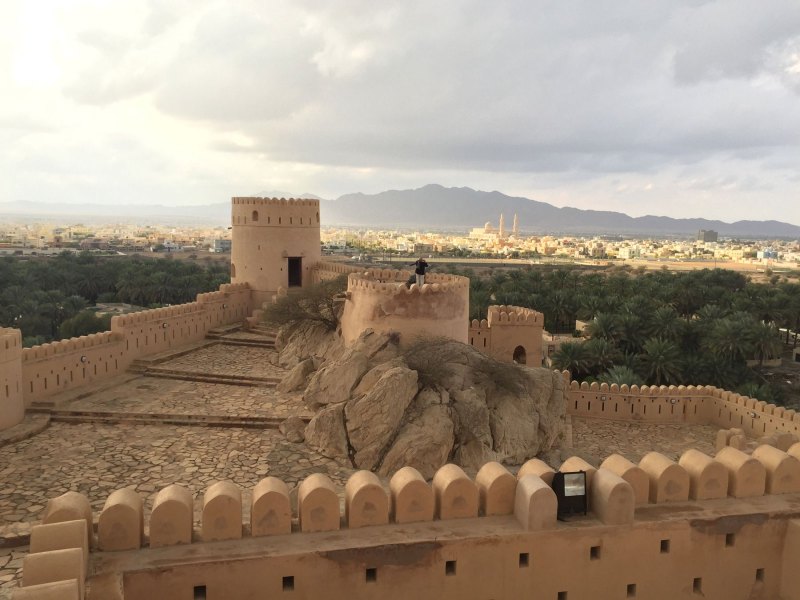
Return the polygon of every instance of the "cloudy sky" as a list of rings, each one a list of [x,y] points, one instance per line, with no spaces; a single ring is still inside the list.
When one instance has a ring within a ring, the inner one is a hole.
[[[522,195],[561,206],[618,210],[634,215],[700,216],[724,219],[777,219],[800,224],[800,6],[799,0],[519,0],[405,0],[401,2],[297,0],[3,0],[0,4],[0,201],[205,204],[264,190],[314,193],[328,198],[355,191],[374,192],[438,183]]]

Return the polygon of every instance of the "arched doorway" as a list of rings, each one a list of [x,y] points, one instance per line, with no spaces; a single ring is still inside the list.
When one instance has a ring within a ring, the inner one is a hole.
[[[518,346],[514,349],[513,356],[513,362],[520,364],[526,364],[526,349],[522,346]]]

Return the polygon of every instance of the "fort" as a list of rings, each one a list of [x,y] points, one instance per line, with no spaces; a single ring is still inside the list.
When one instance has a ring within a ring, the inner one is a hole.
[[[577,453],[553,464],[533,457],[520,466],[487,462],[472,476],[456,464],[442,464],[429,482],[409,465],[382,479],[370,471],[350,469],[341,477],[309,468],[292,481],[272,475],[271,465],[247,456],[254,448],[242,446],[244,486],[201,464],[191,471],[212,476],[145,487],[124,473],[105,485],[106,495],[54,485],[48,503],[31,512],[41,522],[26,528],[30,550],[22,557],[21,580],[12,597],[29,600],[89,598],[93,600],[296,598],[472,598],[485,600],[530,597],[563,600],[610,598],[752,598],[800,600],[800,413],[710,386],[643,386],[580,384],[558,373],[567,421],[714,430],[706,450],[688,447],[676,453],[654,447],[637,458],[615,450],[596,465]],[[323,280],[348,276],[341,322],[341,340],[349,348],[365,330],[397,334],[401,347],[423,334],[468,344],[496,359],[537,367],[541,356],[543,316],[532,309],[492,305],[485,320],[468,321],[469,283],[465,277],[431,274],[423,286],[405,285],[411,272],[357,267],[321,261],[318,201],[234,197],[231,282],[184,305],[113,317],[109,332],[22,349],[19,330],[0,329],[0,427],[6,434],[24,425],[28,414],[102,419],[107,412],[62,409],[96,401],[106,411],[122,402],[120,379],[140,387],[139,373],[185,378],[176,365],[223,339],[230,356],[236,348],[274,353],[258,322],[261,308],[276,297]],[[251,390],[272,387],[278,367],[268,362],[246,365],[232,358],[232,369],[188,374],[226,385],[220,404],[234,404],[233,383]],[[588,515],[558,520],[558,499],[551,485],[557,472],[585,472]],[[269,427],[268,415],[256,424],[250,413],[204,420],[202,426]],[[289,416],[309,417],[296,400],[281,398],[273,406],[289,406]],[[198,425],[195,405],[184,414],[170,413],[169,420]],[[144,421],[148,409],[139,406],[126,422]],[[162,387],[146,386],[148,396],[166,392],[167,379]],[[109,422],[118,423],[124,412],[116,412]]]

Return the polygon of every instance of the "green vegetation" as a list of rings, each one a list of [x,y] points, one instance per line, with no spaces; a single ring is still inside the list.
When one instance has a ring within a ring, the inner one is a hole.
[[[304,321],[313,321],[321,323],[330,330],[334,330],[338,327],[341,309],[340,304],[337,300],[347,287],[347,276],[343,275],[336,278],[294,290],[290,293],[277,299],[277,301],[266,308],[263,319],[265,323],[278,327],[297,324]]]
[[[746,367],[746,360],[764,361],[780,355],[784,343],[796,343],[787,332],[800,330],[800,285],[776,280],[770,284],[755,284],[739,273],[719,269],[676,273],[667,271],[647,272],[615,268],[605,272],[558,269],[550,272],[528,269],[494,272],[480,279],[471,275],[471,318],[485,318],[489,304],[507,304],[533,308],[545,314],[545,329],[552,333],[572,334],[576,319],[587,321],[589,341],[564,343],[552,358],[556,368],[569,370],[573,377],[581,381],[656,385],[701,384],[744,390],[760,399],[778,400],[776,392],[767,385],[756,370]],[[787,330],[784,339],[778,332],[779,327]]]
[[[53,258],[22,259],[17,257],[0,258],[0,326],[20,328],[26,346],[109,329],[109,318],[99,318],[87,309],[97,302],[121,302],[148,307],[154,307],[193,301],[198,293],[215,290],[222,284],[230,281],[227,268],[213,264],[205,268],[192,263],[166,259],[146,259],[125,256],[101,257],[87,253],[77,255],[65,253]]]

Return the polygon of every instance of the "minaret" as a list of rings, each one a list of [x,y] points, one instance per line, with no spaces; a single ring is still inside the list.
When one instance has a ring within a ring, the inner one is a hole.
[[[514,237],[518,237],[519,230],[518,225],[518,217],[516,213],[514,215],[513,222],[513,226],[512,233]]]
[[[499,222],[499,238],[504,240],[505,236],[505,229],[504,216],[501,212]]]

